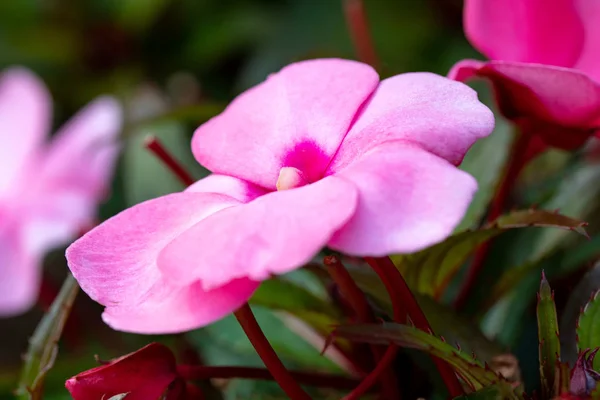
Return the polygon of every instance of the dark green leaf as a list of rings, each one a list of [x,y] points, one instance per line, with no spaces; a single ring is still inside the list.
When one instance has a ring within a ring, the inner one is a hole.
[[[31,338],[28,350],[24,358],[25,362],[17,391],[18,398],[35,400],[42,399],[45,376],[52,367],[58,352],[58,342],[78,291],[79,287],[73,276],[69,274],[64,283],[57,297],[52,304],[48,312],[42,319]]]
[[[515,394],[513,388],[507,383],[496,383],[498,384],[491,385],[472,393],[462,396],[456,397],[455,400],[502,400],[507,399],[514,398]]]
[[[543,273],[538,296],[537,313],[538,329],[539,351],[540,374],[542,387],[542,395],[546,397],[551,396],[554,390],[555,384],[555,370],[556,366],[560,360],[560,350],[559,335],[556,309],[554,301],[554,295]]]
[[[576,231],[582,235],[588,236],[583,227],[586,223],[553,212],[531,209],[512,212],[502,216],[478,230],[459,233],[452,236],[443,242],[416,253],[406,255],[394,256],[393,260],[400,270],[411,288],[420,293],[428,294],[436,298],[440,297],[451,279],[466,260],[480,244],[494,237],[507,230],[530,227],[552,227]]]
[[[598,290],[592,294],[591,298],[583,309],[579,318],[577,332],[579,350],[583,351],[587,349],[594,349],[600,346],[600,290]],[[596,371],[600,371],[600,357],[596,357],[594,361],[594,368]]]

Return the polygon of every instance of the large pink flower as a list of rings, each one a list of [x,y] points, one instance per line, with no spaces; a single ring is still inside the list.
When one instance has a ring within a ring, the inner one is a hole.
[[[20,313],[27,310],[37,299],[41,259],[48,250],[72,239],[93,220],[97,203],[103,198],[108,186],[117,152],[115,138],[120,129],[121,110],[117,103],[111,98],[100,98],[88,106],[54,136],[50,142],[46,142],[51,125],[51,99],[42,82],[29,71],[17,68],[5,71],[0,77],[0,160],[2,167],[0,171],[0,315],[6,316]]]
[[[148,201],[124,211],[88,233],[67,250],[68,265],[84,290],[95,300],[106,306],[104,320],[115,329],[147,333],[185,331],[214,321],[231,312],[247,301],[262,280],[293,270],[310,260],[324,245],[355,256],[379,256],[390,253],[416,251],[444,239],[460,221],[477,187],[473,178],[455,167],[475,140],[489,134],[493,128],[493,115],[476,97],[476,93],[463,84],[428,73],[405,73],[380,82],[374,69],[362,63],[327,58],[292,64],[236,98],[223,113],[201,126],[195,133],[191,147],[197,161],[215,173],[193,185],[185,191]]]
[[[600,2],[592,0],[554,0],[550,3],[546,0],[465,0],[464,23],[466,36],[477,49],[493,61],[464,60],[455,65],[449,74],[451,78],[464,81],[474,76],[489,79],[493,84],[501,112],[508,118],[516,122],[524,132],[541,136],[548,145],[574,150],[600,129]]]

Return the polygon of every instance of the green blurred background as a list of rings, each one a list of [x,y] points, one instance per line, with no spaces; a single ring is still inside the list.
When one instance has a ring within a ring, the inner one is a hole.
[[[0,0],[0,68],[22,64],[39,74],[50,88],[54,99],[55,128],[68,119],[73,113],[99,94],[116,94],[124,104],[126,112],[122,154],[110,197],[100,210],[102,220],[139,201],[183,189],[180,183],[142,147],[145,134],[156,134],[168,149],[199,178],[207,174],[192,158],[188,143],[195,128],[223,108],[234,96],[292,61],[320,57],[356,58],[344,18],[342,0]],[[365,6],[383,77],[410,71],[430,71],[444,75],[457,60],[479,56],[465,40],[461,26],[462,0],[364,0]],[[101,308],[80,294],[75,307],[76,323],[68,326],[57,364],[47,379],[47,399],[68,399],[64,379],[95,366],[94,353],[106,360],[136,349],[153,340],[163,340],[179,349],[185,345],[201,351],[202,360],[211,364],[259,365],[259,360],[233,320],[227,319],[206,329],[183,336],[161,338],[123,334],[109,330],[100,319]],[[481,219],[506,155],[509,138],[507,125],[499,120],[496,134],[482,142],[469,154],[463,167],[477,176],[481,189],[461,228],[471,227]],[[0,398],[9,398],[17,376],[21,354],[26,350],[28,338],[43,314],[43,305],[18,318],[0,320]],[[311,344],[295,335],[277,314],[257,308],[258,319],[289,366],[335,371],[340,370]],[[561,166],[570,165],[563,154],[553,153],[537,164],[535,173],[525,176],[535,186],[520,194],[524,203],[547,202],[577,206],[572,199],[552,195],[556,183],[574,170],[557,173]],[[512,349],[531,346],[531,328],[521,341],[524,325],[517,320],[506,326],[507,317],[490,316],[486,330]],[[283,398],[279,390],[269,383],[230,382],[223,399]],[[526,238],[515,234],[504,239],[508,243],[527,243],[527,255],[502,252],[496,258],[503,267],[525,263],[535,246],[542,251],[558,240],[555,236]],[[49,287],[45,287],[42,298],[50,298],[65,276],[64,248],[47,255],[45,274]],[[315,296],[326,297],[322,287],[311,283],[311,277],[300,272],[296,275]],[[517,315],[526,315],[535,293],[528,289]],[[598,196],[595,192],[583,200],[588,207]],[[536,368],[533,361],[529,367],[535,380]],[[482,98],[489,102],[489,92],[482,90]],[[538,269],[532,268],[530,276],[537,277]],[[180,351],[181,360],[190,352]],[[578,214],[590,211],[576,208]]]

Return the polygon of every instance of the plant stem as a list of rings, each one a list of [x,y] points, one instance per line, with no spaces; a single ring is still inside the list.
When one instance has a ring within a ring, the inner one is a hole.
[[[433,334],[433,331],[410,289],[401,274],[391,260],[387,257],[378,258],[366,257],[365,260],[373,269],[377,273],[384,284],[393,304],[394,312],[394,320],[398,323],[405,323],[408,316],[413,323],[415,327],[426,332]],[[460,396],[464,394],[462,387],[453,369],[449,364],[433,356],[432,358],[452,398]]]
[[[329,274],[336,283],[345,299],[347,300],[354,311],[359,322],[368,323],[375,322],[374,316],[365,296],[338,257],[331,255],[324,258],[324,264]],[[375,345],[370,345],[371,351],[376,364],[374,369],[351,394],[358,393],[355,397],[348,397],[349,399],[356,398],[367,390],[380,378],[385,398],[396,399],[400,399],[401,397],[398,387],[397,381],[392,371],[387,369],[394,360],[395,350],[390,355],[390,349],[396,347],[391,344],[384,355],[382,348]]]
[[[514,141],[504,173],[493,197],[486,220],[489,222],[493,221],[501,215],[505,208],[517,177],[529,160],[534,156],[529,149],[533,138],[530,134],[518,134]],[[466,273],[465,279],[454,302],[455,309],[459,310],[463,308],[467,301],[473,289],[482,270],[490,250],[492,241],[490,240],[481,244],[476,251]]]
[[[345,400],[355,400],[360,399],[363,394],[365,394],[386,371],[395,358],[398,348],[395,346],[390,345],[377,365],[368,376],[364,378],[356,388],[349,394],[342,399]],[[400,397],[391,397],[386,393],[384,399],[400,399]],[[399,396],[397,389],[396,391],[397,395]]]
[[[377,68],[379,64],[373,42],[369,30],[367,18],[363,2],[362,0],[342,0],[347,25],[355,48],[359,59],[375,68]]]
[[[285,367],[268,341],[255,318],[249,305],[247,303],[237,310],[234,314],[242,328],[258,354],[273,377],[291,400],[311,400],[310,396],[304,391]]]
[[[156,137],[152,135],[148,135],[144,141],[144,146],[166,165],[166,166],[186,187],[196,182],[193,178],[183,167],[166,149]]]
[[[179,375],[186,380],[203,380],[215,378],[226,379],[243,379],[266,380],[273,380],[274,378],[272,374],[268,369],[252,367],[221,366],[178,365],[177,370]],[[300,384],[317,387],[340,389],[350,389],[355,387],[359,382],[357,379],[339,375],[298,371],[288,371],[292,378]]]

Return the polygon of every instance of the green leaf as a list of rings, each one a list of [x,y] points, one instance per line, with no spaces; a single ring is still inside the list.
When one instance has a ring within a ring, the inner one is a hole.
[[[384,345],[392,343],[402,347],[417,349],[448,362],[468,385],[475,391],[498,382],[505,382],[505,379],[494,372],[487,365],[482,365],[480,361],[460,350],[455,348],[438,338],[432,335],[410,326],[392,323],[385,323],[380,325],[368,324],[340,326],[333,333],[334,337],[343,337],[352,341]],[[509,398],[518,398],[514,393]]]
[[[251,304],[261,306],[272,310],[283,311],[287,312],[301,319],[322,334],[328,333],[333,325],[339,323],[339,314],[336,308],[330,303],[318,297],[306,289],[281,278],[275,278],[263,282],[250,301]]]
[[[443,242],[416,253],[392,257],[410,287],[417,292],[430,295],[437,299],[442,295],[448,284],[462,265],[480,244],[510,229],[516,229],[530,227],[552,227],[575,231],[587,237],[587,234],[583,227],[586,223],[550,211],[529,209],[509,213],[477,230],[459,233],[452,236]]]
[[[561,395],[569,392],[570,388],[571,369],[568,363],[564,362],[558,362],[556,366],[556,375],[555,379],[554,392],[557,397]]]
[[[543,272],[538,295],[537,314],[538,329],[540,373],[543,397],[553,397],[553,393],[555,385],[555,380],[556,366],[560,360],[560,350],[559,335],[556,309],[554,301],[554,295]]]
[[[491,385],[472,393],[462,396],[456,397],[455,400],[502,400],[506,399],[515,398],[514,389],[507,383],[496,383],[498,384]]]
[[[62,286],[58,295],[52,304],[47,314],[43,317],[30,340],[29,347],[24,359],[25,362],[18,387],[16,391],[18,398],[24,400],[28,399],[35,400],[42,399],[45,376],[53,366],[58,352],[58,342],[65,324],[70,313],[79,287],[73,276],[69,274]]]
[[[593,293],[589,301],[583,309],[579,318],[577,332],[579,351],[584,351],[586,349],[594,349],[600,346],[600,290]],[[600,369],[600,357],[596,357],[594,361],[594,369],[599,372]]]

